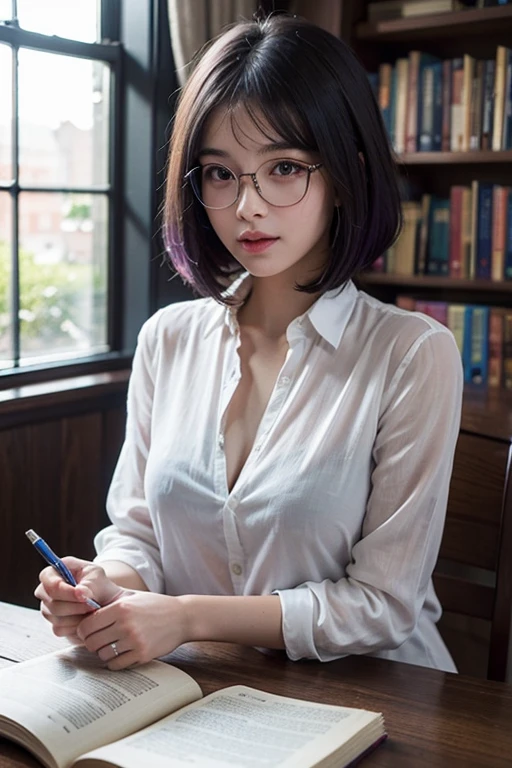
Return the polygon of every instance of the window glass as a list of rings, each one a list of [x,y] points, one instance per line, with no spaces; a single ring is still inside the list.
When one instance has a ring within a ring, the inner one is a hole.
[[[12,50],[7,46],[0,43],[0,185],[11,183],[13,179],[12,156]]]
[[[20,184],[27,186],[81,187],[106,184],[108,180],[109,94],[109,66],[101,62],[23,49],[19,53],[19,104]]]
[[[0,368],[12,367],[13,363],[12,341],[11,290],[12,258],[11,254],[12,240],[12,203],[9,193],[0,191]]]
[[[85,356],[107,350],[107,257],[108,203],[105,195],[25,192],[20,194],[20,331],[21,365],[40,362],[42,358],[49,361],[71,357]]]
[[[0,0],[0,21],[7,20],[12,20],[12,4],[11,0]]]
[[[85,42],[95,42],[99,40],[100,3],[96,0],[17,0],[17,13],[20,26],[27,30],[47,35],[54,35]]]

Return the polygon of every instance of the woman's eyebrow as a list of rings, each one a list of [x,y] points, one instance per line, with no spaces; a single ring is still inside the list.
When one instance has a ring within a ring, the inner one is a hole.
[[[296,151],[304,151],[286,141],[280,141],[278,142],[272,142],[261,146],[257,151],[258,155],[268,154],[273,152],[293,150]],[[210,147],[205,147],[199,151],[198,158],[208,155],[225,158],[229,158],[230,156],[229,152],[216,148]]]

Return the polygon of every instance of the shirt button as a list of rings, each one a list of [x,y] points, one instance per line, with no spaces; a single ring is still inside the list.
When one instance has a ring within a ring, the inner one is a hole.
[[[231,568],[232,571],[234,575],[239,576],[240,576],[242,572],[242,568],[240,564],[238,563],[232,563]]]
[[[221,449],[225,448],[224,447],[224,435],[222,434],[220,434],[218,440],[218,444]]]
[[[285,376],[281,377],[281,383],[284,385],[286,385],[290,383],[290,379],[288,376]]]

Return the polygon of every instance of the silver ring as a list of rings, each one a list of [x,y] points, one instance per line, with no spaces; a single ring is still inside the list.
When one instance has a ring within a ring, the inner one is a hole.
[[[117,649],[117,644],[116,642],[112,642],[110,645],[116,657],[120,656],[119,655],[119,653]]]

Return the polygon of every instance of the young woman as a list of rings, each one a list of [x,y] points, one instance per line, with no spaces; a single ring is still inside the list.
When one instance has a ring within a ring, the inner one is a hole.
[[[109,493],[108,511],[112,524],[96,536],[96,563],[66,558],[79,583],[74,589],[47,568],[35,593],[56,634],[83,643],[116,670],[166,654],[184,642],[205,639],[285,650],[291,659],[312,658],[326,661],[349,654],[367,654],[450,670],[456,669],[435,625],[441,612],[431,581],[442,535],[454,449],[459,427],[462,382],[460,357],[451,333],[432,319],[381,303],[355,288],[351,278],[389,248],[400,227],[400,208],[394,162],[378,109],[364,70],[344,43],[324,31],[296,18],[278,16],[234,26],[208,47],[184,89],[176,115],[169,166],[165,220],[170,257],[177,270],[204,298],[172,305],[156,313],[142,328],[130,380],[126,437]],[[83,601],[91,596],[104,607],[94,612]]]

